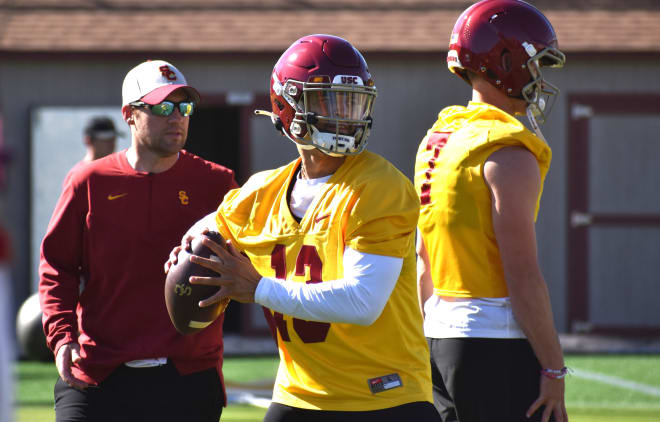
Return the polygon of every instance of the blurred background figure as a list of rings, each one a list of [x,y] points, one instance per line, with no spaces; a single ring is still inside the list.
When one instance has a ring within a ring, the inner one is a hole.
[[[13,307],[10,301],[13,296],[12,292],[13,288],[10,269],[11,251],[11,244],[9,236],[4,228],[4,222],[0,222],[0,291],[4,293],[0,295],[0,421],[10,422],[14,420],[13,403],[14,395],[13,362],[15,358],[14,337],[11,327],[11,311]],[[0,189],[4,189],[5,183],[4,172],[10,157],[6,149],[0,143]]]
[[[101,116],[91,118],[84,130],[84,142],[87,152],[82,161],[89,162],[101,158],[114,152],[116,144],[116,138],[123,134],[117,131],[113,122],[109,117]]]
[[[13,333],[11,332],[10,315],[10,308],[9,298],[13,296],[9,294],[2,294],[0,297],[0,421],[13,421],[13,409],[12,405],[14,396],[12,363],[15,357],[13,342]],[[0,291],[5,292],[11,292],[12,287],[9,267],[10,255],[10,245],[9,238],[3,227],[0,224]]]
[[[83,159],[76,164],[69,172],[64,180],[67,180],[72,171],[85,164],[115,152],[117,137],[123,135],[117,131],[113,122],[109,117],[103,116],[96,116],[91,118],[85,127],[84,132],[84,137],[83,141],[86,148],[86,153]]]
[[[52,360],[52,353],[46,344],[46,340],[41,321],[42,315],[38,298],[38,293],[34,291],[21,305],[16,316],[16,336],[19,354],[24,359],[46,361]],[[116,148],[117,138],[124,135],[116,129],[113,119],[100,115],[90,118],[84,128],[83,135],[83,141],[86,151],[85,156],[69,170],[62,185],[65,185],[70,176],[81,167],[93,161],[106,156],[114,152]]]

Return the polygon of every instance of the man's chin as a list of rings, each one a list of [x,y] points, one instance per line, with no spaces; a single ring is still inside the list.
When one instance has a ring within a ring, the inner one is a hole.
[[[153,151],[161,157],[164,158],[170,157],[176,155],[183,149],[184,143],[172,143],[174,144],[162,145],[157,150]]]

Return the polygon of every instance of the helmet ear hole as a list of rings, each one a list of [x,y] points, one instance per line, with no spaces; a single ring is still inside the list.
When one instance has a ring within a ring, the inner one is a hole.
[[[506,49],[502,51],[501,56],[501,68],[506,72],[510,72],[512,67],[512,63],[511,52]]]
[[[280,118],[277,118],[275,122],[274,123],[275,129],[279,132],[283,132],[283,124]]]

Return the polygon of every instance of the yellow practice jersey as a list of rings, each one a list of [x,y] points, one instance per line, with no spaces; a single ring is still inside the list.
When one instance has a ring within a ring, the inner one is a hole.
[[[241,188],[228,193],[218,211],[217,222],[222,234],[247,254],[260,274],[303,283],[314,283],[343,278],[343,251],[347,246],[359,252],[403,258],[403,266],[395,287],[380,317],[371,326],[307,321],[273,312],[277,326],[280,363],[272,401],[299,408],[347,411],[363,411],[387,408],[414,401],[432,401],[428,350],[422,328],[422,319],[417,305],[414,236],[419,210],[419,200],[410,181],[388,162],[376,154],[366,151],[356,156],[349,156],[323,187],[299,223],[291,214],[287,194],[301,160],[297,160],[281,168],[256,174]]]
[[[537,157],[542,183],[548,170],[551,159],[551,151],[547,144],[532,133],[514,117],[495,107],[484,103],[470,102],[467,107],[455,106],[445,108],[420,144],[416,158],[415,175],[415,187],[420,197],[421,207],[418,227],[429,255],[435,295],[461,297],[507,297],[508,293],[500,256],[492,224],[491,209],[491,195],[483,176],[484,163],[492,153],[504,147],[515,146],[526,148]],[[541,192],[539,192],[536,210],[537,215]]]

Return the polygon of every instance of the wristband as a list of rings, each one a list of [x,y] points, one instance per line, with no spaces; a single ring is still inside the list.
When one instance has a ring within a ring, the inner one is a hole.
[[[545,368],[540,371],[542,375],[551,379],[562,379],[570,372],[569,368],[565,367],[564,367],[560,369],[553,369]]]

